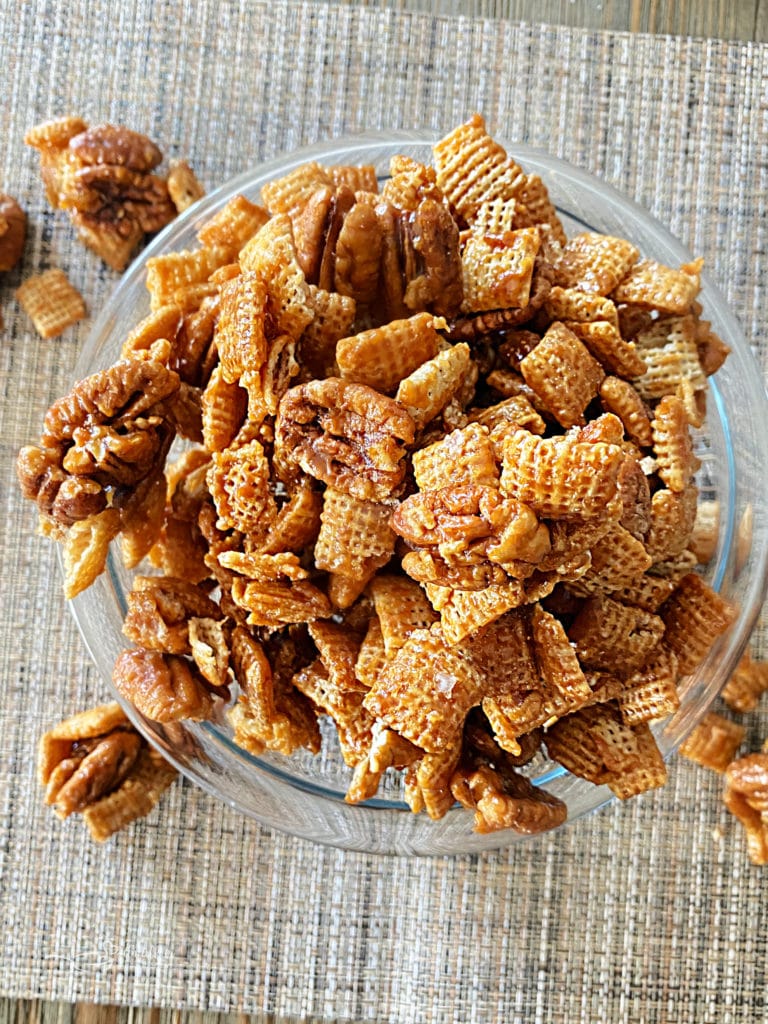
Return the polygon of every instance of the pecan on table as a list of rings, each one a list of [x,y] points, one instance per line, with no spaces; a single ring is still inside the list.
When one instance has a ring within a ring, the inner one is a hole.
[[[0,191],[0,271],[9,271],[19,262],[23,252],[26,235],[26,214],[14,198]]]

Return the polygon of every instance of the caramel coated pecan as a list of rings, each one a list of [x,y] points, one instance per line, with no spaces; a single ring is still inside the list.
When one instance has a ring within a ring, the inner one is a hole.
[[[280,402],[276,427],[275,444],[287,459],[299,465],[305,472],[327,484],[361,499],[381,501],[391,498],[401,486],[405,475],[405,446],[413,442],[415,429],[413,419],[398,403],[361,384],[345,382],[336,378],[312,381],[289,390]]]
[[[14,198],[0,191],[0,271],[9,271],[19,262],[23,252],[26,235],[26,214]]]
[[[198,586],[185,580],[168,576],[164,577],[138,576],[133,580],[133,587],[128,598],[128,609],[123,627],[124,634],[143,648],[171,654],[190,654],[189,627],[191,618],[203,618],[218,619],[222,617],[220,609]]]
[[[168,722],[182,719],[203,720],[211,717],[214,707],[214,695],[223,691],[214,691],[193,664],[180,657],[139,649],[123,651],[117,658],[113,671],[113,681],[117,690],[148,718],[160,722]]]
[[[751,861],[757,865],[768,864],[768,752],[750,754],[733,762],[726,769],[726,785],[724,800],[726,806],[743,825],[747,836],[748,853]]]

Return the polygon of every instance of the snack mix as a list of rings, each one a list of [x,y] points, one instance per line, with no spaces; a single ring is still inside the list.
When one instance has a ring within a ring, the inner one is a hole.
[[[348,801],[373,797],[387,768],[402,769],[407,804],[438,820],[457,802],[473,812],[476,831],[544,832],[566,820],[566,804],[532,784],[519,769],[543,751],[570,771],[627,798],[663,784],[667,771],[649,724],[677,710],[681,678],[692,673],[735,614],[694,570],[711,555],[711,509],[699,504],[691,429],[703,424],[707,383],[729,352],[700,314],[698,261],[673,269],[644,258],[631,241],[592,233],[567,236],[540,177],[525,172],[489,135],[477,114],[434,146],[432,166],[396,156],[380,189],[375,168],[304,165],[263,188],[260,205],[238,195],[199,230],[200,247],[147,260],[150,314],[126,337],[119,362],[79,382],[48,410],[39,442],[21,450],[17,464],[22,491],[38,505],[43,533],[63,543],[68,598],[82,592],[103,571],[110,543],[119,537],[126,566],[151,565],[135,577],[123,631],[132,645],[116,659],[114,685],[143,715],[162,723],[227,716],[237,743],[250,753],[320,751],[319,717],[332,718],[350,778]],[[72,119],[31,131],[27,140],[39,149],[51,203],[67,208],[83,238],[116,267],[123,266],[144,232],[155,230],[198,193],[182,167],[168,182],[153,175],[160,153],[140,135],[93,130]],[[55,806],[103,820],[99,808],[140,778],[155,797],[166,781],[146,782],[149,755],[125,724],[111,720],[47,734],[41,773]],[[766,811],[746,768],[730,767],[731,799],[751,818]],[[175,438],[188,442],[167,464]]]

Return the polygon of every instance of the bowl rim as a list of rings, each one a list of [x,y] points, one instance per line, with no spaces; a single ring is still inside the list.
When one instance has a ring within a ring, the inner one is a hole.
[[[372,149],[386,147],[392,155],[406,147],[429,147],[444,135],[436,130],[400,130],[369,131],[322,140],[271,158],[227,180],[181,214],[151,241],[120,278],[94,323],[75,367],[76,379],[94,371],[94,351],[100,347],[113,326],[115,301],[143,281],[147,260],[174,247],[174,240],[200,225],[237,192],[253,192],[276,174],[284,175],[309,160],[352,163],[367,162],[364,155]],[[547,175],[547,185],[554,178],[610,200],[614,207],[646,222],[679,263],[691,261],[692,253],[652,213],[614,187],[589,172],[543,150],[499,137],[499,142],[522,164]],[[768,437],[768,398],[762,382],[762,372],[725,297],[709,274],[702,272],[702,291],[717,309],[718,318],[727,331],[731,365],[735,364],[756,409],[761,409]],[[164,745],[134,706],[117,693],[117,698],[138,730],[187,777],[211,795],[261,823],[297,835],[338,846],[359,847],[339,841],[337,837],[310,835],[285,824],[259,818],[252,809],[225,795]],[[768,586],[768,543],[764,542],[757,553],[759,564],[743,602],[749,613],[741,616],[719,644],[722,664],[735,665],[747,644]],[[255,768],[272,776],[279,786],[304,789],[315,800],[322,800],[357,816],[391,812],[403,815],[397,804],[376,798],[353,807],[343,803],[343,794],[330,793],[327,789],[288,776],[237,747],[226,735],[204,723],[233,754],[244,755]],[[468,844],[456,854],[501,848],[526,837],[507,832],[496,833],[481,844]],[[578,780],[595,794],[588,809],[567,820],[571,822],[616,800],[606,787],[593,787],[584,780]],[[68,603],[92,661],[98,666],[98,658],[85,631],[81,611],[83,594]],[[710,385],[725,431],[729,428],[716,382],[710,378]],[[668,759],[693,725],[693,720],[664,754]],[[716,690],[697,714],[697,719],[716,696]],[[730,549],[734,539],[729,536],[725,548]],[[398,852],[378,848],[369,852]],[[413,852],[433,854],[420,849]]]

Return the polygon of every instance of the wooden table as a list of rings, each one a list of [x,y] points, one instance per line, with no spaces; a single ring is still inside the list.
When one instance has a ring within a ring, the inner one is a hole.
[[[670,34],[761,42],[768,42],[768,0],[602,0],[467,0],[350,0],[364,6],[420,11],[449,15],[466,15],[562,25],[592,29]],[[0,1024],[274,1024],[273,1015],[254,1017],[238,1014],[183,1012],[167,1010],[60,1003],[40,1000],[0,999]],[[345,0],[327,0],[332,3]]]

